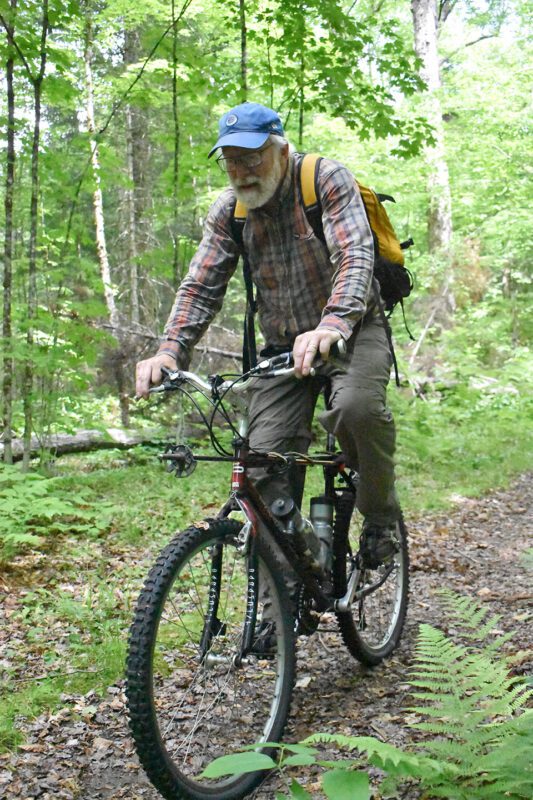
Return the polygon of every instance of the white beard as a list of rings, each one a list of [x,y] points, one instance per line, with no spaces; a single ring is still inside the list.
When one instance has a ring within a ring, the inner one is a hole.
[[[283,177],[283,166],[281,158],[276,158],[274,162],[271,170],[267,176],[260,178],[253,175],[236,180],[229,176],[230,183],[235,192],[237,198],[247,209],[256,209],[265,205],[272,197],[276,191]],[[255,187],[247,190],[242,189],[246,186],[251,186]]]

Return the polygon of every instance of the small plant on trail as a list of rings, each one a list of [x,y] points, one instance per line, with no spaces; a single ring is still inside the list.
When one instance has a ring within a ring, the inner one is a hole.
[[[379,789],[383,797],[397,797],[399,788],[415,782],[425,798],[443,797],[450,800],[526,800],[533,796],[533,770],[531,760],[533,740],[533,712],[526,707],[533,693],[520,679],[511,675],[509,659],[496,653],[513,634],[495,635],[500,615],[489,616],[488,611],[469,598],[449,592],[441,592],[448,615],[470,644],[456,643],[439,630],[427,625],[421,625],[415,652],[415,668],[412,673],[413,696],[418,703],[410,709],[426,719],[408,726],[434,735],[404,750],[370,737],[315,734],[297,746],[283,745],[276,761],[267,754],[255,752],[239,753],[216,760],[203,771],[206,778],[261,769],[277,769],[284,773],[287,767],[319,765],[327,770],[322,776],[322,790],[329,800],[370,800],[368,776],[359,769],[365,762],[384,771],[386,775]],[[320,759],[314,744],[331,743],[359,752],[357,757],[335,762]],[[288,797],[305,800],[312,797],[294,778],[290,784]]]

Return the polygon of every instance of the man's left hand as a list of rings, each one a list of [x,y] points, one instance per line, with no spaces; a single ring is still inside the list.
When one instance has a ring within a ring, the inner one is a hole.
[[[317,329],[303,333],[296,337],[293,349],[293,357],[296,377],[304,377],[308,375],[314,361],[319,354],[324,361],[327,360],[331,346],[342,338],[339,332],[327,329]]]

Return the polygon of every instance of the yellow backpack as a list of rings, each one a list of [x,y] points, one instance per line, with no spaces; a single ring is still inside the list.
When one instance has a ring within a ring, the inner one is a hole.
[[[374,238],[375,254],[374,274],[380,285],[380,292],[384,302],[385,309],[390,315],[397,304],[403,305],[403,299],[409,295],[413,287],[413,282],[411,274],[404,265],[405,261],[403,251],[414,244],[412,238],[400,244],[382,201],[396,202],[391,195],[378,194],[371,189],[355,181],[359,189]],[[322,226],[322,215],[317,188],[317,180],[321,157],[316,154],[306,154],[299,163],[300,173],[299,182],[302,200],[307,218],[316,236],[325,244],[325,239]]]

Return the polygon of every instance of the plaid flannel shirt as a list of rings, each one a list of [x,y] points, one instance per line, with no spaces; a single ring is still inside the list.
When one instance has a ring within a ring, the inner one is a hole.
[[[252,279],[255,285],[260,329],[267,344],[290,347],[298,334],[318,328],[337,330],[346,341],[367,310],[371,296],[374,255],[373,239],[360,193],[351,173],[340,163],[325,158],[320,161],[318,185],[327,250],[311,229],[300,198],[296,167],[300,154],[290,156],[288,169],[278,193],[276,207],[272,210],[250,210],[243,230],[243,242],[250,264]],[[235,197],[233,190],[228,188],[215,201],[208,214],[202,239],[185,278],[178,291],[159,350],[175,357],[179,368],[186,369],[192,354],[192,349],[221,307],[228,283],[235,270],[241,251],[232,234],[232,222]]]

